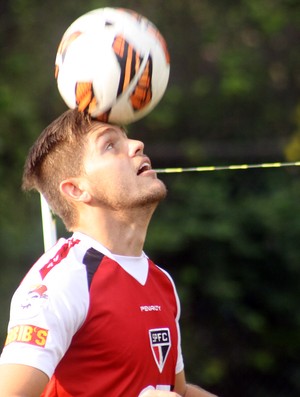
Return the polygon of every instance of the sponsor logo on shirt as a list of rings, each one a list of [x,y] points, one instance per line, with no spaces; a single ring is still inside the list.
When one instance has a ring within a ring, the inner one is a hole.
[[[143,305],[145,306],[140,306],[140,310],[143,312],[162,311],[161,310],[161,306],[157,305]]]
[[[171,343],[170,332],[168,328],[160,328],[158,329],[153,329],[149,330],[150,345],[151,347],[154,358],[160,372],[162,372],[169,352],[171,347]]]
[[[33,325],[22,325],[24,324],[15,326],[9,330],[5,343],[5,346],[13,342],[19,342],[28,344],[40,347],[45,347],[46,342],[48,335],[48,330],[43,328],[38,327]]]
[[[21,308],[25,310],[28,309],[32,308],[34,305],[35,307],[38,302],[39,304],[44,301],[42,300],[46,300],[48,299],[48,295],[46,294],[47,288],[45,285],[39,285],[31,287],[26,296],[25,300],[21,304]]]

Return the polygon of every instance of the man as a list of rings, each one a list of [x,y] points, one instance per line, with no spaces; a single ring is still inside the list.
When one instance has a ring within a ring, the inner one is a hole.
[[[61,239],[35,263],[22,282],[12,300],[8,334],[1,358],[0,373],[1,397],[84,397],[108,396],[117,397],[160,396],[213,397],[198,386],[186,385],[180,343],[178,298],[171,277],[151,262],[143,251],[148,224],[157,205],[166,195],[166,189],[153,170],[149,159],[143,152],[143,142],[129,139],[122,128],[92,120],[86,115],[75,110],[69,110],[51,124],[39,137],[29,153],[24,169],[23,184],[24,189],[35,189],[42,193],[55,213],[60,216],[68,230],[74,233],[69,239]]]

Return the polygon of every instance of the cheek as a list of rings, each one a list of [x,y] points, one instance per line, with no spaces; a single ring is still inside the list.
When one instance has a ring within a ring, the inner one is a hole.
[[[86,165],[86,174],[90,188],[93,192],[97,192],[97,195],[101,194],[106,196],[113,194],[122,194],[122,192],[128,193],[133,189],[136,182],[134,176],[134,172],[131,167],[128,161],[121,161],[121,159],[112,161],[110,159],[106,161],[101,161],[101,164],[92,161],[88,161]]]
[[[126,191],[130,190],[131,183],[129,183],[130,179],[126,177],[125,172],[121,169],[110,169],[109,171],[100,173],[93,178],[94,183],[93,184],[95,188],[98,192],[101,192],[106,195],[116,194],[120,194],[122,191]]]

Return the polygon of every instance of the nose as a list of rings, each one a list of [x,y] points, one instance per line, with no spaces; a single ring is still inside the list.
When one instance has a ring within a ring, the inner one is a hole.
[[[143,142],[138,140],[130,139],[129,142],[129,156],[132,157],[136,156],[137,155],[142,155],[143,153],[144,148],[144,144]]]

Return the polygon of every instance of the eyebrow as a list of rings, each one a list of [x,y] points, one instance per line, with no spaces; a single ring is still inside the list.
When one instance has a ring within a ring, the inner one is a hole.
[[[107,134],[111,133],[115,133],[116,134],[121,133],[122,135],[127,137],[127,135],[126,130],[122,127],[111,125],[103,125],[90,131],[91,135],[95,137],[94,138],[95,142],[96,142],[101,138]]]

